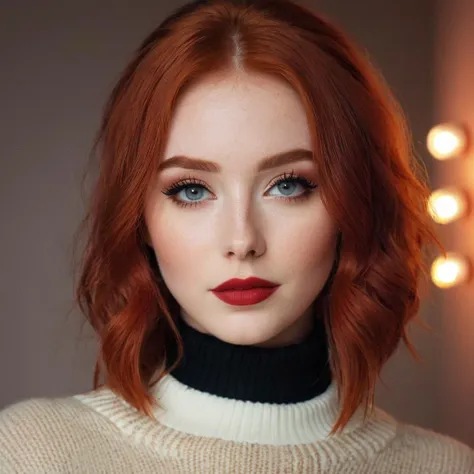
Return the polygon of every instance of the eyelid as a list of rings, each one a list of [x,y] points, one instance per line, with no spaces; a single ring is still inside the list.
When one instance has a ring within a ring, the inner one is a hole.
[[[306,177],[304,177],[302,173],[297,173],[294,169],[289,172],[285,172],[278,176],[272,179],[270,183],[267,187],[270,189],[281,182],[288,181],[294,181],[306,184],[310,189],[314,188],[318,185],[310,179]]]
[[[192,176],[188,176],[188,177],[178,180],[174,182],[170,185],[165,188],[162,192],[163,194],[168,195],[172,194],[173,191],[183,189],[187,186],[194,185],[199,185],[203,187],[213,194],[208,185],[203,181],[199,179]],[[178,192],[180,191],[175,191]]]

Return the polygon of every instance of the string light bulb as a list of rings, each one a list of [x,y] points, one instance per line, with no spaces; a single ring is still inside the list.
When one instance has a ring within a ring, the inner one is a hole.
[[[443,123],[432,128],[427,135],[427,148],[433,157],[439,160],[444,160],[456,157],[464,152],[467,147],[467,134],[463,127],[449,123]]]
[[[428,203],[428,211],[435,222],[442,224],[448,224],[466,215],[468,206],[468,199],[465,192],[454,187],[447,187],[435,191],[430,195]]]
[[[447,252],[446,257],[442,256],[438,257],[433,263],[431,267],[431,277],[434,284],[440,288],[449,288],[460,285],[468,280],[469,276],[469,264],[466,258],[463,256],[454,252]]]

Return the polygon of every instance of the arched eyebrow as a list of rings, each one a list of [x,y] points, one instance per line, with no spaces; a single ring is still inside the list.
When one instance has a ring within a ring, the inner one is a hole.
[[[190,169],[209,172],[213,173],[217,173],[221,171],[220,165],[214,162],[209,161],[197,158],[192,158],[182,155],[178,155],[165,160],[160,163],[158,170],[160,172],[166,169],[179,167],[178,168]],[[306,149],[294,149],[292,150],[286,151],[266,157],[259,163],[257,170],[259,172],[283,165],[300,161],[313,161],[313,152]]]

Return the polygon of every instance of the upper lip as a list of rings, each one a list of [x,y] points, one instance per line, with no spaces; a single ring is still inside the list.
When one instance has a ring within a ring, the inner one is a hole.
[[[279,285],[273,282],[255,277],[250,277],[245,279],[234,278],[226,281],[211,290],[212,291],[244,290],[252,288],[271,287],[275,287]]]

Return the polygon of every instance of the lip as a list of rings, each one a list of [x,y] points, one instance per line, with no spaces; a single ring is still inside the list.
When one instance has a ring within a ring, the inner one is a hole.
[[[228,304],[236,306],[254,305],[269,298],[278,288],[280,285],[269,281],[254,277],[251,277],[246,279],[232,279],[225,282],[211,290],[216,297]]]
[[[255,277],[251,277],[244,279],[234,278],[226,281],[211,290],[211,291],[216,292],[234,290],[246,290],[256,288],[273,288],[279,286],[278,284],[273,282]]]

